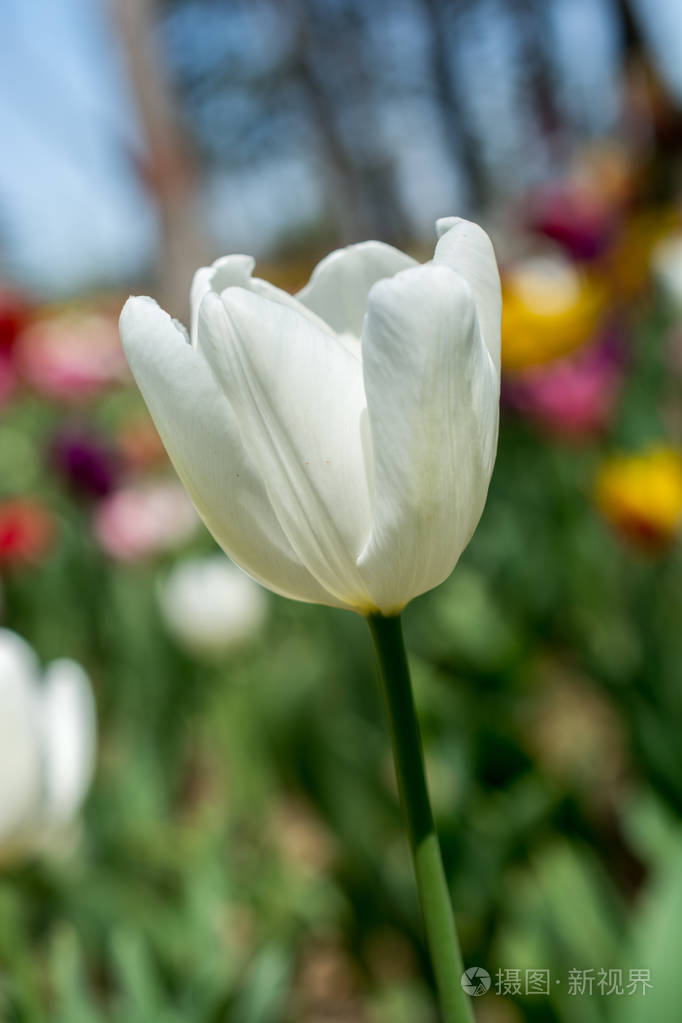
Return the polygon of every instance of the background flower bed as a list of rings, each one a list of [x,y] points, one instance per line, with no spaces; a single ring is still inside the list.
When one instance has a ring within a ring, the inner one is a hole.
[[[266,618],[225,653],[174,636],[159,593],[174,567],[216,550],[179,489],[140,398],[128,377],[114,322],[124,296],[98,263],[87,283],[71,283],[56,305],[31,278],[9,239],[6,276],[16,278],[0,295],[0,622],[32,643],[42,662],[72,656],[87,668],[94,685],[99,725],[97,772],[82,816],[79,840],[62,858],[5,863],[0,855],[0,1020],[56,1023],[429,1023],[435,1016],[370,641],[355,616],[266,597]],[[622,92],[630,96],[603,142],[535,124],[538,146],[564,145],[552,165],[521,145],[497,164],[497,184],[476,200],[502,261],[506,311],[500,448],[487,508],[454,576],[405,614],[436,814],[467,963],[497,970],[550,969],[550,997],[494,992],[475,1003],[482,1023],[677,1020],[682,939],[679,119],[640,39],[622,35]],[[250,169],[265,139],[289,137],[280,107],[269,108],[266,87],[301,75],[301,63],[271,66],[262,80],[252,39],[245,79],[223,83],[220,43],[241,37],[196,31],[194,49],[182,49],[183,24],[201,24],[191,4],[168,5],[161,23],[185,126],[195,117],[194,159],[213,173],[223,159],[229,164],[235,150]],[[263,275],[292,290],[300,286],[330,237],[338,243],[372,234],[408,244],[406,220],[395,222],[394,168],[377,159],[373,121],[344,106],[367,93],[367,80],[381,94],[386,68],[372,68],[353,88],[340,76],[329,78],[328,105],[361,143],[348,165],[354,208],[342,187],[315,224],[297,222],[270,252]],[[138,176],[160,218],[160,256],[135,290],[174,290],[172,218],[163,203],[180,194],[180,211],[187,220],[193,174],[151,150],[142,161],[137,150],[127,173]],[[395,64],[412,88],[413,51],[399,32],[379,33],[391,5],[353,23],[359,5],[314,3],[319,18],[310,48],[342,57],[354,32],[411,57]],[[653,987],[645,997],[568,994],[569,970],[650,968]],[[246,115],[226,102],[219,124],[231,131],[229,160],[207,127],[222,91],[251,96],[253,136],[242,138]],[[466,187],[437,213],[477,213]],[[532,81],[520,110],[519,142],[531,119],[538,83]],[[282,207],[288,181],[279,167],[265,210]],[[461,154],[482,151],[489,126],[480,125],[476,144],[470,138]],[[432,241],[415,237],[414,253],[428,252]],[[78,248],[71,227],[64,254]],[[314,170],[326,188],[331,168]],[[537,180],[516,180],[528,165]]]
[[[431,1011],[417,908],[400,823],[372,653],[359,617],[270,598],[268,621],[241,648],[216,660],[192,659],[165,629],[158,604],[158,583],[172,564],[213,547],[203,529],[116,561],[98,542],[98,507],[108,498],[84,493],[52,455],[51,439],[65,417],[88,423],[117,455],[125,486],[170,476],[160,455],[143,467],[126,459],[116,438],[148,430],[133,386],[115,386],[84,406],[46,406],[25,389],[6,405],[0,430],[4,484],[49,515],[51,539],[17,563],[6,562],[3,578],[3,623],[31,639],[43,659],[69,655],[84,663],[94,680],[100,720],[99,765],[76,854],[65,861],[16,865],[0,878],[2,991],[7,1019],[60,1019],[429,1020]],[[646,937],[666,926],[670,864],[679,859],[682,774],[679,745],[680,553],[672,540],[653,551],[621,536],[601,517],[593,495],[599,467],[622,438],[646,440],[657,432],[660,409],[674,391],[666,367],[669,314],[648,293],[633,326],[623,398],[605,433],[579,442],[554,438],[509,409],[503,420],[497,466],[484,519],[452,578],[406,611],[431,783],[467,961],[494,969],[540,965],[564,976],[571,967],[650,966],[659,998],[680,937],[675,923],[669,936],[671,963]],[[585,1000],[557,992],[544,1005],[517,999],[532,1019],[580,1019]],[[522,1019],[507,998],[491,994],[481,1004],[484,1019]],[[592,1001],[595,1019],[620,1019],[616,996]]]

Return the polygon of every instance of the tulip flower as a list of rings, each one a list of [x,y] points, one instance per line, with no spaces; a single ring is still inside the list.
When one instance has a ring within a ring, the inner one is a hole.
[[[35,321],[20,334],[16,343],[16,360],[23,377],[30,387],[46,397],[62,401],[80,401],[93,397],[107,388],[126,380],[126,365],[113,320],[108,316],[96,312],[84,313],[73,311]]]
[[[70,488],[76,493],[88,498],[103,497],[113,489],[119,472],[117,453],[104,441],[83,427],[70,427],[59,431],[51,443],[50,461]]]
[[[9,354],[0,349],[0,408],[11,398],[16,388],[17,378],[15,369]]]
[[[571,181],[537,189],[530,196],[527,203],[527,219],[530,229],[558,243],[572,259],[579,261],[591,261],[602,255],[611,242],[618,211],[608,200],[593,189]]]
[[[625,208],[632,202],[636,173],[631,154],[619,144],[601,142],[580,147],[575,153],[566,174],[559,180],[534,188],[525,202],[526,222],[530,229],[558,243],[574,261],[593,261],[607,254],[620,229]]]
[[[472,534],[483,509],[496,451],[499,386],[499,281],[491,244],[481,229],[464,221],[440,221],[441,236],[432,262],[422,265],[390,246],[371,241],[333,253],[319,264],[305,288],[295,298],[252,276],[253,259],[233,255],[197,272],[193,285],[190,335],[148,298],[130,298],[121,315],[121,333],[129,362],[174,464],[203,519],[227,554],[254,578],[276,592],[300,600],[389,615],[448,576]]]
[[[26,498],[12,498],[0,502],[0,568],[11,567],[40,560],[50,549],[55,533],[55,526],[52,518],[45,507],[36,501]]]
[[[197,514],[182,488],[175,480],[157,480],[123,487],[107,495],[99,504],[94,513],[94,533],[101,547],[111,557],[122,562],[136,562],[179,546],[191,537],[198,525]]]
[[[264,591],[243,572],[221,555],[211,555],[203,558],[189,558],[176,565],[158,587],[159,606],[167,628],[180,644],[191,653],[210,657],[222,655],[238,647],[250,639],[263,625],[267,609]]]
[[[682,452],[664,445],[657,445],[637,453],[616,455],[605,462],[598,475],[596,486],[596,499],[604,517],[625,537],[645,550],[659,551],[672,542],[682,527]]]
[[[22,856],[60,851],[73,829],[76,817],[92,776],[95,752],[95,712],[90,683],[82,668],[74,661],[63,659],[52,662],[42,674],[34,651],[19,635],[6,629],[0,629],[0,864],[14,861]]]
[[[679,314],[682,309],[682,233],[678,232],[663,239],[656,244],[651,254],[651,268],[653,276],[673,309]]]
[[[506,378],[503,394],[504,401],[530,419],[561,437],[581,439],[590,437],[603,431],[612,417],[620,392],[623,374],[623,358],[610,336],[606,336],[593,345],[584,346],[568,357],[543,365],[530,367]]]
[[[316,267],[307,285],[294,297],[253,276],[254,259],[232,255],[196,272],[191,291],[191,318],[188,332],[148,298],[130,298],[121,314],[120,329],[129,363],[176,469],[210,531],[229,556],[258,581],[285,597],[350,609],[368,616],[377,648],[391,724],[397,770],[432,956],[447,1021],[471,1018],[460,984],[461,962],[424,776],[422,755],[398,613],[413,598],[440,583],[450,574],[482,514],[495,457],[498,425],[501,297],[498,271],[491,242],[479,226],[453,217],[439,221],[434,259],[423,265],[391,246],[373,240],[332,253]]]
[[[604,288],[594,273],[580,272],[567,258],[545,255],[527,259],[509,268],[504,277],[504,314],[502,326],[502,366],[508,372],[551,362],[574,351],[594,336],[604,309]]]
[[[6,352],[11,350],[18,335],[28,322],[31,314],[31,307],[26,299],[14,289],[0,284],[0,352]]]
[[[16,338],[29,320],[31,309],[26,300],[17,292],[0,284],[0,406],[12,396],[17,386],[17,375],[14,349]]]
[[[679,211],[674,207],[652,207],[631,215],[625,222],[616,242],[609,251],[606,269],[609,276],[611,288],[621,304],[634,298],[648,285],[651,271],[652,256],[660,242],[679,230]]]

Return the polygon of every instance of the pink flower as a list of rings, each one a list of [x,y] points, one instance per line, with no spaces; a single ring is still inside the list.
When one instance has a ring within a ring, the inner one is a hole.
[[[114,559],[129,562],[141,560],[178,546],[192,535],[198,525],[198,517],[182,486],[173,479],[129,486],[118,490],[108,496],[99,504],[94,516],[94,532],[103,550]]]
[[[62,400],[89,398],[107,387],[127,379],[127,369],[115,321],[100,313],[69,312],[36,321],[21,333],[17,341],[17,361],[24,378],[30,386],[43,395]]]
[[[586,437],[602,431],[609,422],[619,396],[623,372],[622,360],[618,346],[610,337],[585,347],[566,358],[545,365],[528,368],[506,381],[504,395],[506,402],[530,419],[556,433],[570,437]]]

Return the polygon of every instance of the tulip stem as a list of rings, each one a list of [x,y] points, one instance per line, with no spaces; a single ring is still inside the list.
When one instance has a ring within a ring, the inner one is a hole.
[[[368,621],[375,645],[388,713],[396,771],[428,943],[443,1015],[444,1023],[472,1023],[473,1015],[469,996],[463,990],[461,984],[463,966],[451,903],[425,777],[422,743],[399,616],[369,615]]]

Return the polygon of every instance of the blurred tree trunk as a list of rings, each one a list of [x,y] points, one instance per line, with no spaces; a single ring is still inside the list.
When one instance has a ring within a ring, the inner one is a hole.
[[[633,56],[640,58],[645,53],[646,48],[638,21],[634,16],[629,3],[625,0],[614,0],[615,13],[619,24],[624,52],[627,61]]]
[[[649,198],[655,201],[665,201],[679,196],[679,183],[682,170],[682,110],[657,68],[641,25],[644,12],[627,0],[614,0],[613,8],[622,43],[626,128],[631,145],[634,145],[640,159],[645,159],[648,167],[647,183]]]
[[[301,88],[311,122],[318,139],[325,171],[328,176],[327,204],[337,229],[338,243],[347,244],[360,238],[365,227],[359,206],[358,199],[361,182],[337,126],[333,101],[319,72],[317,62],[310,57],[314,44],[311,38],[309,21],[304,11],[300,11],[298,40],[292,72]]]
[[[408,222],[395,178],[393,158],[381,144],[379,128],[373,108],[372,76],[366,65],[363,11],[354,4],[348,2],[336,8],[321,0],[294,0],[292,7],[299,23],[299,45],[296,63],[299,81],[304,91],[331,175],[333,201],[339,220],[340,240],[346,242],[372,236],[388,241],[402,243],[409,234]],[[342,127],[352,125],[352,138]]]
[[[562,164],[564,157],[564,123],[557,99],[557,72],[553,60],[550,42],[550,27],[548,23],[548,0],[510,0],[511,21],[516,24],[519,34],[521,59],[529,96],[529,106],[533,114],[550,159],[556,165]]]
[[[146,148],[142,162],[138,162],[138,172],[158,208],[161,231],[161,253],[159,263],[159,298],[165,308],[183,319],[187,317],[189,289],[193,272],[208,257],[210,246],[200,223],[196,168],[177,118],[171,93],[154,35],[156,0],[112,0],[113,12],[123,45]]]
[[[419,0],[423,11],[428,34],[428,51],[437,108],[446,144],[463,176],[468,200],[468,214],[474,216],[484,207],[489,196],[489,180],[482,154],[481,140],[477,135],[467,100],[467,90],[456,64],[453,60],[449,37],[448,11],[455,20],[455,34],[458,34],[459,24],[470,5],[464,0]]]

